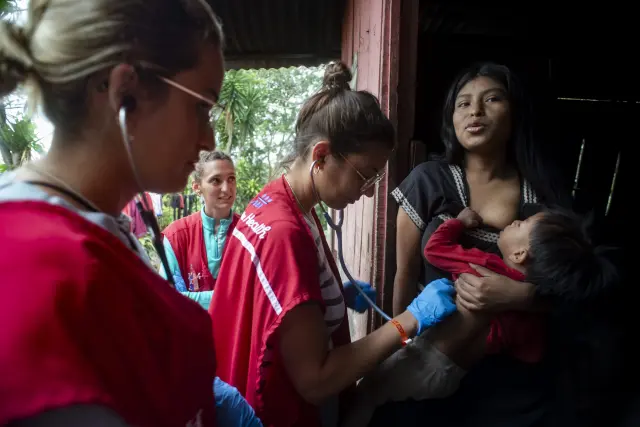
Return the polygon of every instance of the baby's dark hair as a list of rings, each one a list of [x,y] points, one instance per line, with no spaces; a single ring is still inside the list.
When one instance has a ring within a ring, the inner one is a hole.
[[[529,260],[527,264],[527,280],[535,285],[539,295],[548,297],[559,302],[577,304],[588,303],[608,292],[618,281],[618,270],[609,257],[611,248],[594,245],[589,234],[587,221],[571,211],[555,207],[542,210],[542,218],[533,226],[530,237]]]

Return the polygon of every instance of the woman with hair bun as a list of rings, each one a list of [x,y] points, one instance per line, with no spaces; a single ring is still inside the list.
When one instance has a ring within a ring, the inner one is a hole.
[[[414,299],[406,311],[368,336],[351,344],[346,313],[346,307],[356,308],[358,304],[351,284],[340,285],[339,272],[314,210],[315,205],[323,202],[332,209],[342,209],[364,196],[373,197],[375,184],[383,177],[387,161],[396,139],[393,125],[381,110],[377,99],[368,92],[350,90],[351,73],[343,63],[332,63],[326,68],[322,89],[305,102],[298,116],[292,155],[286,160],[287,170],[283,176],[267,184],[246,209],[228,241],[209,312],[213,319],[214,337],[219,377],[240,390],[266,426],[337,426],[346,391],[360,378],[417,335],[455,311],[452,282],[443,280],[435,282]]]

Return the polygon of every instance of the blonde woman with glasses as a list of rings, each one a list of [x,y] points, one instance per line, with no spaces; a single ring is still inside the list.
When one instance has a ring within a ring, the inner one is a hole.
[[[0,311],[0,425],[31,426],[49,425],[80,426],[216,426],[213,390],[215,359],[210,318],[200,306],[177,292],[151,268],[120,211],[139,192],[171,193],[183,189],[199,158],[199,152],[216,148],[209,118],[222,110],[217,101],[224,74],[221,25],[206,0],[29,0],[27,25],[21,27],[6,21],[0,21],[0,95],[10,95],[19,84],[27,89],[30,101],[56,126],[50,150],[42,159],[2,176],[0,183],[0,238],[4,242],[0,262],[3,288]]]

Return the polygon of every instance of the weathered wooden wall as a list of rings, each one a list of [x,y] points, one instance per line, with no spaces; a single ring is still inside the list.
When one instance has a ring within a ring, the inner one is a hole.
[[[417,0],[348,0],[343,27],[342,59],[355,71],[356,89],[369,91],[379,98],[383,110],[398,126],[398,94],[401,45],[401,34],[406,37],[416,37],[412,28],[401,30],[401,21],[408,10],[415,8],[415,21],[417,25]],[[345,211],[344,234],[344,244],[345,260],[352,274],[357,278],[371,282],[379,290],[379,297],[386,311],[390,312],[390,289],[385,284],[385,269],[388,262],[396,263],[393,254],[387,255],[389,248],[388,239],[394,242],[395,233],[389,236],[388,222],[395,219],[395,203],[388,204],[389,192],[396,183],[396,156],[405,156],[404,142],[401,142],[392,157],[386,179],[380,182],[375,195],[371,198],[363,198]],[[356,336],[365,335],[367,328],[367,316],[353,316]]]

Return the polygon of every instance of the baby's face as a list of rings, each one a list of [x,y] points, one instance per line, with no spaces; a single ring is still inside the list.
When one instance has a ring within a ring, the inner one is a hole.
[[[538,213],[522,221],[516,220],[505,228],[500,234],[497,244],[504,258],[508,258],[513,254],[522,251],[527,251],[529,247],[530,235],[534,226],[542,217],[544,213]]]

